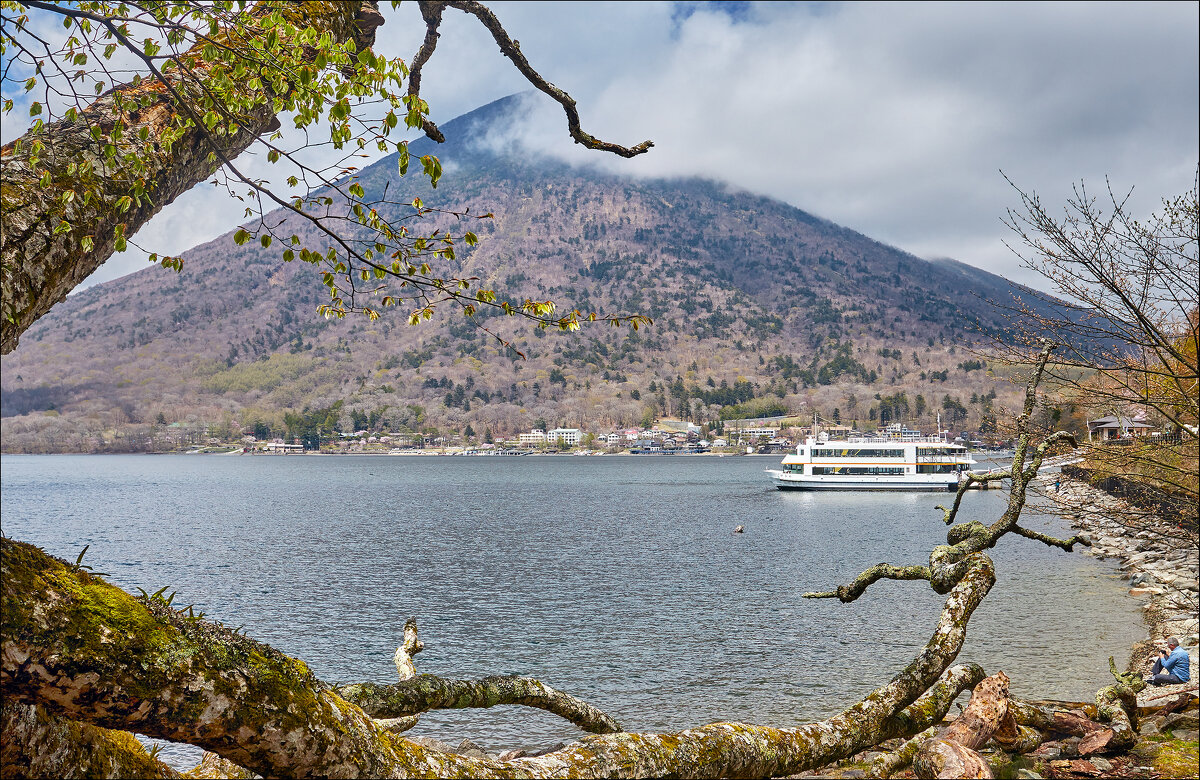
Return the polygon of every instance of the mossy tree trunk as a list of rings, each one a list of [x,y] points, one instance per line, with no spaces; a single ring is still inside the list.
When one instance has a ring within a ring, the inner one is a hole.
[[[982,679],[982,669],[952,665],[964,639],[968,619],[995,581],[990,559],[978,555],[969,562],[969,572],[949,594],[934,633],[924,651],[887,684],[832,719],[793,727],[719,723],[671,734],[620,733],[590,736],[551,754],[502,762],[440,753],[393,734],[316,677],[301,662],[215,624],[181,615],[160,600],[134,598],[103,580],[22,543],[3,539],[2,641],[0,680],[7,701],[40,705],[53,716],[197,745],[264,776],[321,775],[341,777],[516,777],[769,776],[798,772],[844,758],[888,738],[916,733],[941,719],[957,694]]]

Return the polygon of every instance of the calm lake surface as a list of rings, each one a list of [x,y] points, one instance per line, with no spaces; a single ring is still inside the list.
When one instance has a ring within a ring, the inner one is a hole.
[[[394,680],[393,656],[406,617],[416,616],[426,648],[415,660],[419,672],[466,678],[497,674],[529,675],[605,709],[631,731],[677,730],[723,719],[788,726],[832,714],[893,676],[928,639],[942,600],[923,583],[880,582],[855,604],[800,599],[805,591],[832,589],[876,562],[921,563],[946,532],[935,505],[951,498],[943,493],[813,493],[776,491],[763,473],[778,457],[55,456],[5,456],[0,460],[3,532],[73,562],[85,544],[89,564],[128,591],[176,590],[176,599],[306,662],[326,681]],[[1087,700],[1106,682],[1109,655],[1124,663],[1131,643],[1144,634],[1138,609],[1112,564],[1012,537],[993,550],[999,581],[974,618],[961,659],[1010,674],[1015,695]],[[467,736],[489,749],[543,747],[581,735],[556,717],[517,707],[429,714],[412,733],[457,742]],[[993,521],[1002,511],[1006,496],[994,490],[966,495],[960,520]],[[1062,537],[1069,527],[1055,516],[1027,515],[1024,524]]]

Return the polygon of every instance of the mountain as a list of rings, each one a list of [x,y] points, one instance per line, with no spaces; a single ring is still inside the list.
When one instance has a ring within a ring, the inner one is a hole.
[[[636,332],[595,325],[576,333],[540,332],[519,319],[478,315],[481,323],[513,340],[523,360],[458,313],[445,309],[421,326],[407,326],[405,312],[388,310],[382,319],[325,320],[314,311],[327,297],[314,265],[281,262],[278,250],[234,243],[230,233],[187,252],[181,274],[153,267],[71,296],[24,334],[19,348],[3,358],[2,419],[4,451],[89,451],[157,448],[168,427],[281,435],[306,410],[347,431],[364,428],[514,434],[538,422],[600,430],[665,415],[705,420],[778,411],[868,422],[901,419],[930,428],[938,410],[957,428],[976,429],[998,404],[1016,400],[1015,389],[969,349],[981,332],[999,332],[1007,323],[990,301],[1008,301],[1022,289],[995,275],[954,261],[926,261],[775,200],[702,179],[642,180],[607,174],[508,149],[492,141],[520,108],[519,96],[490,104],[443,125],[448,143],[413,142],[412,154],[436,153],[447,171],[436,191],[415,174],[399,179],[394,155],[358,172],[363,188],[402,203],[420,196],[426,204],[495,215],[474,225],[480,244],[459,254],[457,271],[516,300],[551,297],[567,309],[648,314],[655,323]],[[444,215],[430,224],[451,226]]]

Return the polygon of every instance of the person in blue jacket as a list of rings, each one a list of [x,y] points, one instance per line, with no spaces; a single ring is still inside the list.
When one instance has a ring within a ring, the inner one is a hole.
[[[1167,639],[1167,648],[1160,650],[1160,657],[1155,661],[1150,676],[1146,681],[1155,686],[1180,684],[1190,681],[1190,662],[1189,655],[1186,650],[1179,646],[1179,638],[1172,636]]]

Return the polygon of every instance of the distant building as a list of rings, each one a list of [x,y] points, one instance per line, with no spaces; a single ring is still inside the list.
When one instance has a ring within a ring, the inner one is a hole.
[[[582,437],[582,430],[575,428],[557,428],[547,432],[545,435],[546,441],[551,444],[561,443],[562,445],[574,447],[579,445]]]
[[[778,436],[780,429],[777,427],[747,427],[738,429],[734,431],[744,437],[753,438],[761,437],[770,439]]]
[[[1088,430],[1089,440],[1096,439],[1103,441],[1126,439],[1145,436],[1149,434],[1152,428],[1143,415],[1139,414],[1132,417],[1110,416],[1088,421]]]
[[[896,439],[903,441],[916,441],[923,437],[921,431],[909,429],[901,423],[894,423],[878,430],[877,434],[883,438]]]
[[[534,429],[527,433],[521,433],[519,436],[519,444],[522,446],[534,446],[545,443],[547,439],[545,432],[538,429]]]

